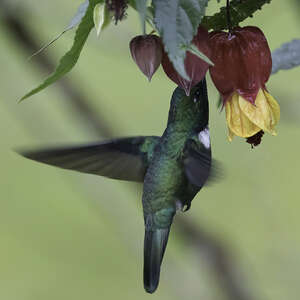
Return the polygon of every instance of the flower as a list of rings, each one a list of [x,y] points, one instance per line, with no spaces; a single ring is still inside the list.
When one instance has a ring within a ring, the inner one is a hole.
[[[265,131],[276,136],[275,126],[278,122],[280,117],[280,109],[278,103],[268,92],[265,85],[271,75],[272,63],[271,53],[266,38],[259,28],[251,26],[241,28],[237,27],[230,32],[211,32],[209,38],[209,43],[212,51],[211,56],[214,66],[210,67],[210,75],[216,87],[221,95],[226,112],[226,117],[229,133],[228,135],[230,142],[235,135],[246,138],[253,145],[257,144],[262,136],[261,131]],[[254,138],[250,137],[260,137],[260,139]]]
[[[153,35],[140,35],[132,39],[130,43],[130,49],[132,57],[142,72],[147,76],[149,81],[150,81],[153,75],[158,68],[161,62],[162,58],[162,44],[159,36]]]
[[[162,66],[167,76],[174,82],[179,86],[184,89],[188,96],[192,87],[199,83],[204,77],[209,68],[209,64],[191,52],[187,51],[186,56],[184,63],[185,68],[186,72],[190,79],[189,81],[181,77],[174,68],[168,57],[166,52],[163,53]],[[209,39],[208,31],[203,27],[199,25],[197,33],[193,39],[192,42],[198,49],[200,51],[208,57],[210,57],[210,53],[209,42],[208,37]]]
[[[113,17],[115,21],[115,24],[117,24],[119,20],[120,21],[123,20],[126,16],[126,11],[128,7],[128,0],[106,0],[106,5],[109,11],[113,13]]]
[[[255,100],[255,105],[248,101],[236,92],[233,93],[230,100],[226,101],[225,105],[226,113],[226,118],[229,131],[229,139],[231,142],[235,135],[247,138],[254,136],[262,130],[271,133],[272,135],[276,135],[275,126],[278,122],[280,117],[280,109],[278,103],[266,90],[260,89]]]

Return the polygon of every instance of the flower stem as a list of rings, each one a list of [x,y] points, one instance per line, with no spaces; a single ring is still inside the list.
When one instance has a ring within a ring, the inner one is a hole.
[[[232,30],[231,16],[230,13],[230,0],[227,0],[226,10],[227,14],[227,23],[229,32],[233,31]]]

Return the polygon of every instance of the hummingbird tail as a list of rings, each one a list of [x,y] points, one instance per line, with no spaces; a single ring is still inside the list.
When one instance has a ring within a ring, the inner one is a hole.
[[[147,293],[154,293],[158,286],[159,282],[160,272],[160,268],[163,258],[168,240],[170,230],[170,226],[169,228],[145,230],[144,249],[144,287]]]

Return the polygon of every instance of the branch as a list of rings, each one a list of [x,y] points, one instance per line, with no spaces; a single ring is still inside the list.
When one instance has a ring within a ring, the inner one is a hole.
[[[205,256],[209,258],[209,263],[212,270],[217,281],[224,292],[230,300],[252,300],[257,299],[246,285],[241,273],[240,267],[237,266],[237,262],[233,258],[232,253],[218,240],[212,236],[202,228],[201,228],[185,218],[181,217],[177,219],[177,223],[176,230],[181,233],[181,237],[188,243],[193,246],[199,255],[204,252]]]
[[[291,69],[300,65],[300,39],[295,39],[288,43],[283,44],[280,48],[277,49],[272,52],[272,58],[273,62],[272,73],[273,74],[277,73],[280,70],[286,70]]]

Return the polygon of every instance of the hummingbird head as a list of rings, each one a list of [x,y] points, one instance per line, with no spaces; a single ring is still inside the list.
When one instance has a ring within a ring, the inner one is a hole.
[[[185,91],[180,88],[176,88],[172,96],[170,109],[169,112],[168,125],[172,123],[177,123],[184,124],[189,127],[200,130],[204,128],[208,125],[209,111],[207,91],[205,78],[195,86],[191,91],[190,96],[186,96]]]

